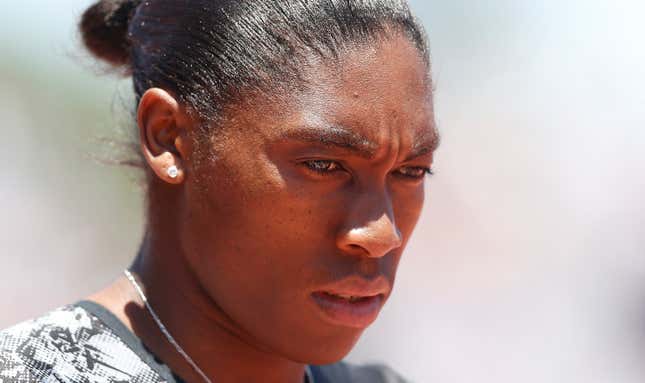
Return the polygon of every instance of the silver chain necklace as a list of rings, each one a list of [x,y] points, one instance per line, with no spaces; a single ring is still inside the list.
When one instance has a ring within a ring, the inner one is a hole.
[[[147,309],[161,331],[167,339],[192,367],[202,378],[206,383],[213,383],[208,377],[186,353],[172,336],[161,321],[149,303],[141,288],[129,270],[125,269],[124,273],[131,283],[144,303]]]
[[[144,303],[148,311],[158,326],[161,331],[167,339],[174,347],[181,356],[189,363],[196,373],[200,375],[205,382],[212,383],[212,382],[208,377],[197,365],[193,360],[181,347],[175,339],[174,339],[151,306],[141,288],[129,270],[125,269],[124,273],[137,292],[141,299]],[[309,383],[314,383],[312,374],[308,365],[305,369],[306,375],[306,381]]]

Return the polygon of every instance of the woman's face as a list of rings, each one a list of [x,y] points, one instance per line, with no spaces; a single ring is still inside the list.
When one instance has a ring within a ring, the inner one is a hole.
[[[205,290],[228,318],[231,329],[257,346],[296,361],[320,364],[334,362],[347,354],[390,295],[400,257],[420,214],[424,198],[424,184],[436,144],[431,92],[426,66],[409,40],[398,36],[380,45],[356,49],[344,55],[336,67],[315,64],[305,73],[309,84],[306,90],[269,98],[254,98],[229,113],[226,127],[219,128],[212,142],[213,160],[197,164],[187,160],[182,241],[187,258]]]

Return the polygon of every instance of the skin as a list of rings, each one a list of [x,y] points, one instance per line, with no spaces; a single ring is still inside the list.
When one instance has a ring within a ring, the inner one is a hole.
[[[132,268],[156,312],[177,341],[214,382],[302,382],[305,364],[326,364],[340,360],[351,350],[364,329],[330,322],[311,300],[311,293],[330,283],[349,276],[386,279],[389,296],[401,255],[423,207],[425,168],[430,168],[437,143],[428,70],[415,47],[404,37],[394,36],[380,43],[349,50],[336,65],[313,63],[304,74],[309,86],[300,93],[250,96],[226,111],[226,126],[220,126],[210,143],[196,142],[195,122],[169,92],[155,88],[144,93],[138,109],[141,149],[151,172],[147,231],[138,257]],[[149,348],[188,382],[203,381],[164,338],[126,278],[122,278],[90,298],[114,312]],[[174,164],[181,170],[177,178],[170,178],[165,171]],[[206,157],[198,148],[205,147],[212,156]]]

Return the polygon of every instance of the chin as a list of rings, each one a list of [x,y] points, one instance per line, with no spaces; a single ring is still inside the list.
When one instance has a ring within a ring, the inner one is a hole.
[[[337,305],[321,306],[332,308],[329,310],[316,308],[314,318],[305,325],[290,333],[286,340],[292,342],[288,344],[282,343],[283,351],[289,350],[289,359],[303,363],[315,365],[323,365],[336,363],[350,353],[366,329],[376,320],[380,310],[385,302],[386,296],[374,302],[368,301],[358,303],[359,307],[348,311],[344,306],[338,309]]]
[[[308,342],[310,346],[292,353],[293,357],[288,358],[297,362],[312,365],[325,365],[335,363],[343,359],[346,355],[350,353],[362,335],[363,330],[348,328],[334,334],[330,334],[324,337],[317,337]]]

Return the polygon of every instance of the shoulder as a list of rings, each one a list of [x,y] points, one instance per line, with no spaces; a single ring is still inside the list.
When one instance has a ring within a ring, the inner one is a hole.
[[[156,374],[140,362],[132,352],[104,323],[84,309],[75,305],[69,305],[50,312],[40,317],[17,325],[0,332],[0,382],[5,383],[51,382],[61,383],[65,382],[122,381],[129,381],[135,378],[145,378],[139,381],[153,382],[158,381]]]
[[[369,364],[361,365],[344,362],[341,362],[330,365],[312,367],[312,372],[314,376],[315,383],[394,383],[410,383],[391,368],[382,364]]]
[[[71,344],[74,330],[84,327],[89,327],[86,322],[90,319],[82,309],[78,309],[71,306],[67,306],[51,312],[39,318],[24,322],[0,332],[0,382],[37,382],[46,381],[51,376],[55,366],[66,347],[65,343]]]

